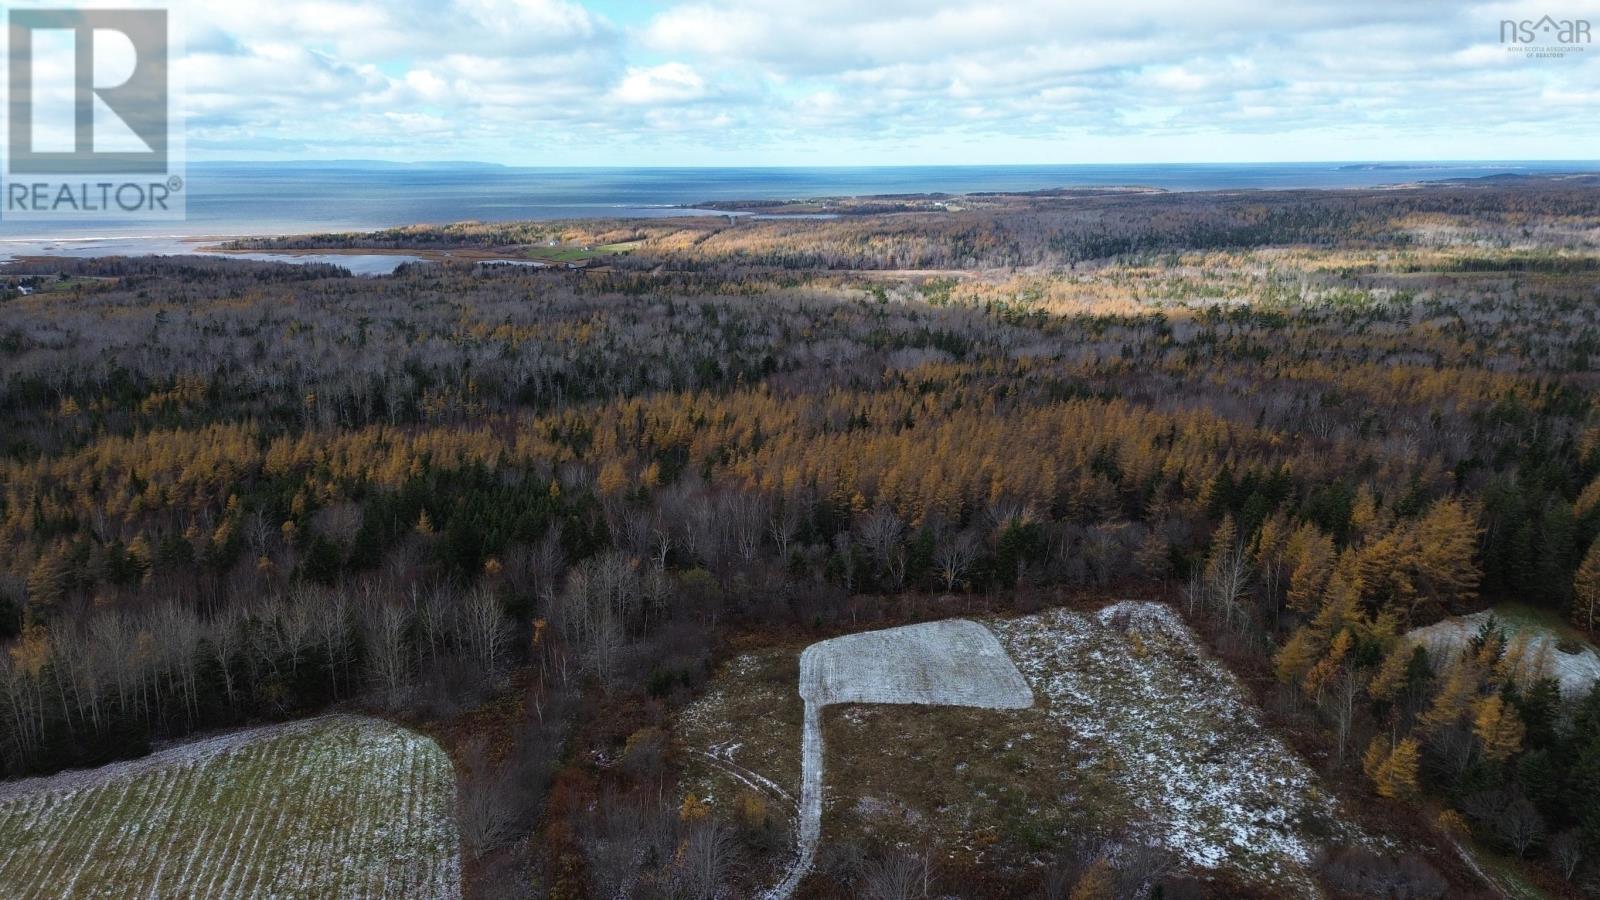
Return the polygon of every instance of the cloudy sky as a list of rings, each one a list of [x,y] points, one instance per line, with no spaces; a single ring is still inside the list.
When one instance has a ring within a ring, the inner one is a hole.
[[[684,0],[233,0],[172,5],[184,33],[181,74],[190,160],[316,158],[488,161],[530,165],[774,165],[1424,159],[1590,159],[1600,154],[1600,46],[1559,59],[1535,59],[1500,44],[1500,21],[1509,18],[1586,18],[1600,28],[1600,0],[1480,3],[1469,0],[1117,0]]]

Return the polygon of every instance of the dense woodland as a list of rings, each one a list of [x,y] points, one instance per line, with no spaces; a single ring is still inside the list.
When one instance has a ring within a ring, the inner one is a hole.
[[[645,894],[708,896],[738,882],[739,857],[783,851],[768,818],[710,819],[672,807],[671,712],[697,689],[731,640],[830,633],[916,615],[953,594],[1003,609],[1133,591],[1174,600],[1344,793],[1436,847],[1472,839],[1555,893],[1593,891],[1600,878],[1600,693],[1564,697],[1519,643],[1488,627],[1460,659],[1431,659],[1404,631],[1502,600],[1545,608],[1600,638],[1600,413],[1594,407],[1600,322],[1600,181],[1527,178],[1372,191],[1193,194],[1077,192],[920,200],[899,211],[841,205],[839,218],[468,225],[268,241],[269,246],[404,249],[638,242],[590,271],[416,263],[385,277],[351,277],[339,269],[205,258],[23,261],[0,271],[0,773],[14,776],[101,763],[189,733],[354,704],[461,733],[463,824],[476,892],[581,897],[623,883]],[[1451,881],[1478,890],[1452,853],[1418,863],[1335,855],[1325,869],[1329,887],[1357,894]],[[897,860],[872,847],[812,878],[814,894],[896,896]],[[1007,885],[1060,897],[1097,867],[1074,857]]]

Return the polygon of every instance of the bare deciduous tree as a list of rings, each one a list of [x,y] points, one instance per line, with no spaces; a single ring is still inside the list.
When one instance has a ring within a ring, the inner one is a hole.
[[[862,896],[875,900],[922,900],[931,896],[932,886],[932,865],[927,855],[901,852],[895,852],[865,866],[862,881]]]
[[[517,793],[520,789],[514,772],[501,770],[494,765],[487,750],[487,740],[480,736],[469,741],[462,753],[462,771],[457,790],[457,818],[464,847],[475,859],[500,846],[514,833],[518,812]]]
[[[747,563],[753,561],[760,546],[760,540],[767,523],[767,503],[765,497],[758,494],[738,492],[723,495],[719,504],[724,522],[740,560]]]
[[[1216,615],[1231,629],[1236,630],[1248,622],[1243,602],[1247,595],[1252,576],[1252,565],[1249,553],[1241,543],[1225,551],[1206,568],[1206,596]]]
[[[346,673],[352,661],[355,649],[352,645],[349,596],[342,588],[328,593],[311,610],[312,629],[316,643],[321,647],[331,686],[336,696],[340,692],[340,676]]]
[[[1565,879],[1571,881],[1584,857],[1582,837],[1579,829],[1570,829],[1556,835],[1549,843],[1549,856],[1552,863]]]
[[[1351,734],[1359,710],[1358,701],[1362,700],[1366,679],[1348,667],[1342,667],[1328,690],[1322,695],[1324,704],[1334,724],[1336,749],[1335,765],[1343,765],[1350,742]]]
[[[485,678],[493,680],[503,670],[512,635],[511,626],[505,615],[499,599],[493,590],[485,586],[479,586],[468,593],[459,606],[458,627],[468,656],[476,663]]]
[[[582,843],[596,897],[631,897],[640,872],[640,861],[649,839],[648,816],[632,802],[615,797],[603,797],[596,805],[585,825]]]
[[[196,616],[173,601],[166,601],[153,610],[147,622],[148,631],[153,637],[161,666],[178,689],[185,715],[191,723],[198,715],[198,676],[199,648],[202,635],[201,625]]]
[[[722,824],[708,820],[692,825],[685,839],[679,873],[685,896],[699,900],[714,900],[727,883],[736,863],[738,845],[730,831]]]
[[[936,564],[946,592],[953,591],[956,583],[977,559],[981,550],[981,544],[977,535],[969,531],[963,531],[947,538],[939,543],[935,550],[934,560]]]
[[[798,502],[790,498],[783,498],[781,504],[771,517],[768,528],[769,533],[777,549],[780,561],[787,561],[790,555],[791,544],[799,531],[801,522]]]
[[[1498,816],[1495,831],[1520,858],[1544,837],[1545,826],[1542,818],[1532,803],[1525,797],[1518,794],[1507,803]]]
[[[872,558],[889,578],[892,586],[898,588],[903,578],[905,559],[901,544],[905,529],[904,523],[888,505],[881,505],[871,513],[863,517],[857,527],[859,539]]]
[[[236,708],[238,696],[235,668],[243,649],[244,637],[241,630],[244,617],[236,606],[224,606],[208,623],[207,644],[211,659],[215,664],[222,682],[225,699],[230,708]]]
[[[408,610],[403,606],[373,597],[363,612],[363,633],[367,671],[381,704],[396,704],[403,696],[409,680],[409,671],[405,637],[410,618]]]

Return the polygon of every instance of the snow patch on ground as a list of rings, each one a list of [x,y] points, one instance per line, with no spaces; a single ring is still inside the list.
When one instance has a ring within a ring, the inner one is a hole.
[[[1526,660],[1544,659],[1543,676],[1556,678],[1560,682],[1563,694],[1569,697],[1585,695],[1600,678],[1600,655],[1593,646],[1582,645],[1576,653],[1563,652],[1559,647],[1563,639],[1553,628],[1500,615],[1496,620],[1509,638],[1524,637],[1527,641]],[[1425,646],[1431,655],[1441,658],[1453,655],[1468,644],[1492,615],[1492,610],[1451,618],[1408,632],[1407,637]]]
[[[1122,602],[1091,616],[1064,610],[990,623],[1026,678],[1047,701],[1050,714],[1082,742],[1143,813],[1148,834],[1198,868],[1231,870],[1304,896],[1317,893],[1307,869],[1320,847],[1307,831],[1336,835],[1343,843],[1362,839],[1339,819],[1335,802],[1320,790],[1313,772],[1287,747],[1266,730],[1234,677],[1205,654],[1190,631],[1170,608],[1156,603]]]

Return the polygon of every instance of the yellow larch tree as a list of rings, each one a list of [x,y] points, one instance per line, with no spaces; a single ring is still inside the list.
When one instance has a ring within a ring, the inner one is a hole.
[[[1288,554],[1293,561],[1289,581],[1287,603],[1293,609],[1308,614],[1316,609],[1333,570],[1335,551],[1332,538],[1312,524],[1306,523],[1299,527],[1291,539]]]
[[[1515,708],[1506,703],[1496,694],[1480,699],[1474,706],[1473,730],[1480,742],[1486,757],[1496,762],[1502,762],[1521,750],[1524,733],[1524,726]]]
[[[1375,700],[1384,701],[1392,700],[1404,684],[1409,663],[1414,654],[1416,645],[1409,641],[1401,640],[1395,642],[1380,665],[1376,673],[1367,686],[1368,695]]]
[[[1363,771],[1373,783],[1375,791],[1382,797],[1393,799],[1407,799],[1415,796],[1419,790],[1418,777],[1420,752],[1419,743],[1409,736],[1391,745],[1387,737],[1380,735],[1374,738],[1363,757]]]
[[[1421,724],[1424,730],[1433,731],[1452,724],[1460,719],[1467,711],[1481,681],[1474,666],[1464,659],[1457,661],[1429,708],[1421,717]]]
[[[1416,526],[1412,546],[1416,555],[1413,563],[1419,599],[1438,605],[1447,605],[1475,594],[1482,575],[1474,558],[1481,529],[1477,522],[1475,513],[1459,500],[1447,498],[1433,504]]]

